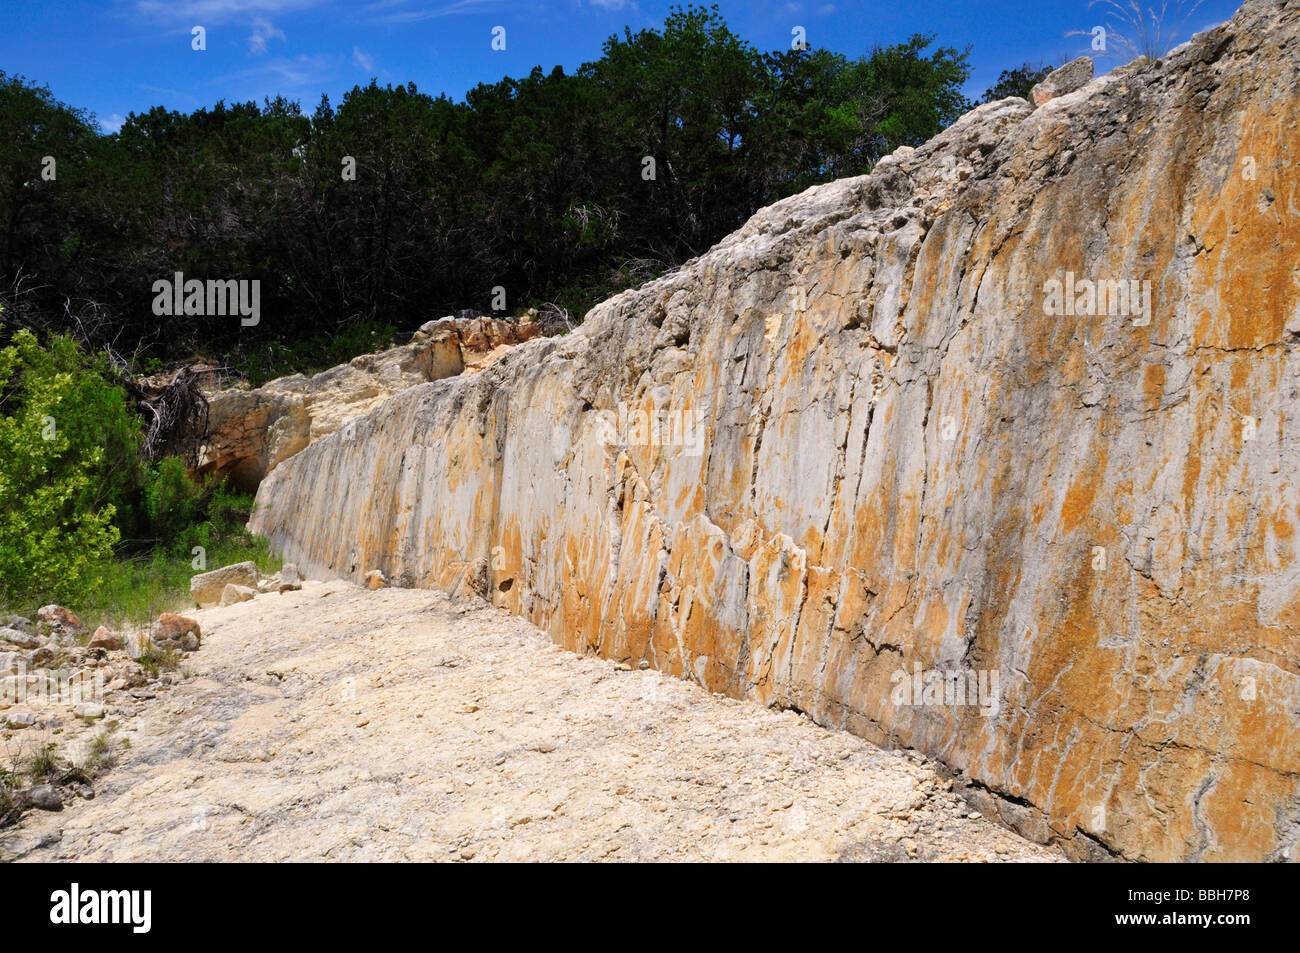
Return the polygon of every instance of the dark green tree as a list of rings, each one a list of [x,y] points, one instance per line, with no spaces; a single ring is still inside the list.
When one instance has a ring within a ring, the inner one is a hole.
[[[983,104],[1009,97],[1028,98],[1032,88],[1057,67],[1050,65],[1024,63],[1020,66],[1001,72],[997,83],[986,91],[981,100]]]

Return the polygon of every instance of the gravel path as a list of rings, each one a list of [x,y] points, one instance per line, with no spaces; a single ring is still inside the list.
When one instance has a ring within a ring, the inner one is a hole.
[[[913,755],[882,751],[848,734],[822,729],[803,717],[709,694],[697,685],[564,652],[529,624],[482,603],[455,603],[439,592],[391,589],[372,592],[332,581],[306,584],[301,592],[265,595],[235,606],[192,613],[203,626],[203,647],[185,663],[192,675],[161,691],[136,714],[120,713],[116,736],[131,739],[119,765],[98,782],[96,796],[57,813],[35,813],[0,839],[0,860],[843,860],[1046,861],[1060,858],[975,814],[931,765]]]

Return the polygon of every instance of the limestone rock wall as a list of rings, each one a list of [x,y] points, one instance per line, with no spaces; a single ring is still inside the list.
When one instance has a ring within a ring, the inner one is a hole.
[[[512,345],[539,335],[540,325],[487,318],[448,318],[425,323],[407,344],[376,354],[361,355],[350,362],[309,377],[299,374],[276,379],[259,388],[219,390],[209,396],[209,430],[199,455],[198,473],[226,476],[243,488],[253,491],[272,468],[319,438],[338,430],[345,422],[364,413],[400,391],[418,384],[483,368]]]
[[[682,270],[598,305],[575,334],[521,344],[480,374],[416,386],[281,464],[262,485],[252,524],[309,573],[359,577],[374,567],[404,586],[480,589],[572,649],[650,665],[730,694],[804,710],[821,723],[937,756],[997,795],[1022,830],[1083,855],[1152,860],[1294,859],[1300,834],[1300,382],[1300,4],[1250,0],[1229,24],[1198,36],[1160,62],[1115,71],[1035,109],[1016,98],[980,107],[922,148],[900,150],[865,177],[836,181],[775,204]],[[1087,281],[1103,282],[1105,306],[1087,302]],[[1124,309],[1117,293],[1132,280],[1137,292]]]

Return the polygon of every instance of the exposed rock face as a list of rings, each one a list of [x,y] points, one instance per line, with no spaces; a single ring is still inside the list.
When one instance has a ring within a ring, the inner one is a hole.
[[[1084,56],[1067,63],[1050,73],[1039,83],[1034,86],[1030,93],[1030,98],[1035,106],[1041,106],[1051,100],[1080,89],[1093,79],[1094,65],[1091,58]]]
[[[1117,71],[1035,109],[1019,98],[982,106],[920,149],[901,149],[865,177],[838,181],[773,205],[686,268],[597,306],[577,333],[518,346],[481,374],[418,386],[279,466],[262,485],[252,523],[310,575],[360,576],[378,566],[397,585],[450,588],[485,572],[492,600],[536,622],[565,646],[697,680],[712,689],[803,710],[820,722],[939,757],[1014,805],[1023,830],[1085,856],[1104,849],[1135,860],[1296,858],[1300,826],[1300,386],[1300,96],[1300,5],[1251,0],[1228,25],[1200,35],[1158,63]]]
[[[322,436],[333,433],[351,419],[366,412],[405,388],[484,367],[510,346],[540,334],[540,325],[482,317],[471,319],[446,318],[424,324],[408,344],[377,354],[368,354],[314,376],[293,375],[275,380],[258,389],[220,391],[209,396],[209,436],[200,453],[199,472],[228,476],[235,484],[252,491],[272,468]]]

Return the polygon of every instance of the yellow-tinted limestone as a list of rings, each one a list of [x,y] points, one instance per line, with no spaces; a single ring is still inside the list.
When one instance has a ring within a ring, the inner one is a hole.
[[[309,573],[352,577],[378,567],[398,586],[472,587],[544,628],[563,645],[700,681],[711,689],[805,711],[819,722],[939,757],[1004,799],[1008,819],[1082,857],[1112,852],[1129,859],[1295,859],[1300,821],[1300,309],[1300,4],[1250,0],[1229,24],[1198,36],[1159,62],[1117,70],[1035,109],[1018,98],[980,107],[926,145],[885,158],[871,175],[827,184],[773,205],[682,270],[598,305],[575,334],[518,345],[481,373],[413,387],[359,419],[351,439],[327,435],[279,465],[262,484],[252,525]],[[1072,307],[1052,304],[1068,288]]]

